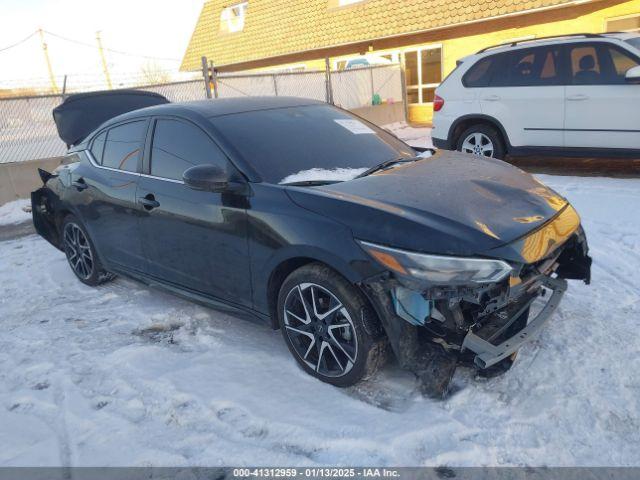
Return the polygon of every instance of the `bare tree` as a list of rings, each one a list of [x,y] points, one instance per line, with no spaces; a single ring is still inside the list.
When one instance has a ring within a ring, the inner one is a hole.
[[[141,68],[141,73],[145,84],[157,84],[166,83],[170,82],[171,78],[168,72],[162,69],[158,63],[150,60],[145,63]]]

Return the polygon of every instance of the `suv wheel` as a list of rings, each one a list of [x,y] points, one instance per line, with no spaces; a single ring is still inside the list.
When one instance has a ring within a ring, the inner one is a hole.
[[[371,324],[373,313],[360,292],[351,284],[336,272],[321,264],[310,264],[299,269],[290,274],[281,287],[278,299],[278,316],[282,334],[289,349],[299,364],[306,372],[323,381],[341,387],[347,387],[374,373],[382,362],[384,355],[384,340],[376,339],[366,331],[365,325]]]
[[[494,128],[485,124],[478,124],[472,126],[464,131],[458,139],[456,149],[462,152],[491,158],[504,159],[505,155],[505,148],[500,133]]]

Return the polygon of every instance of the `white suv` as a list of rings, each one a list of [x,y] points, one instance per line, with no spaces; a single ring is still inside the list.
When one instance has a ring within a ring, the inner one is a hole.
[[[610,34],[583,34],[524,41],[487,48],[458,62],[458,66],[436,90],[432,136],[435,147],[467,152],[501,159],[506,155],[525,155],[538,154],[592,156],[640,156],[640,35],[628,33]]]

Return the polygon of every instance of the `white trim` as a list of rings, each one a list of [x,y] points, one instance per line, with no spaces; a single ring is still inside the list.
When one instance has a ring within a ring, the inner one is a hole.
[[[136,172],[132,172],[124,170],[107,167],[97,164],[94,157],[89,149],[83,150],[89,159],[91,165],[99,169],[128,174],[140,177],[150,178],[173,183],[181,184],[185,185],[184,181],[172,179]]]
[[[166,178],[147,174],[144,174],[140,173],[139,176],[147,178],[155,179],[163,181],[185,185],[185,182],[180,180]]]
[[[244,28],[246,14],[248,7],[248,0],[244,0],[228,6],[224,6],[220,12],[219,21],[219,27],[218,32],[224,34],[229,34],[242,32]],[[235,14],[236,10],[238,14]]]
[[[418,90],[418,103],[409,103],[407,98],[407,103],[410,105],[429,105],[433,102],[425,102],[423,98],[423,88],[435,88],[441,83],[422,83],[422,52],[430,50],[440,50],[440,69],[441,81],[444,76],[444,47],[442,43],[435,43],[424,46],[418,46],[401,49],[400,52],[402,56],[403,65],[406,71],[406,54],[416,52],[417,72],[417,77],[418,83],[413,85],[405,85],[407,92],[410,90]]]
[[[85,152],[90,162],[94,167],[110,171],[119,172],[127,174],[136,176],[140,176],[141,174],[137,172],[132,172],[124,170],[104,166],[97,164],[89,148],[80,151]]]

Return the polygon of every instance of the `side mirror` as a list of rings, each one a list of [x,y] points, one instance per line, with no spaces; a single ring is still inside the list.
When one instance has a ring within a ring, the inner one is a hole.
[[[186,185],[195,190],[198,190],[214,192],[223,192],[229,190],[229,179],[226,171],[219,167],[214,165],[199,165],[187,169],[183,174],[183,179]]]
[[[640,65],[638,66],[633,67],[627,71],[625,75],[625,79],[627,83],[638,84],[640,84]]]

